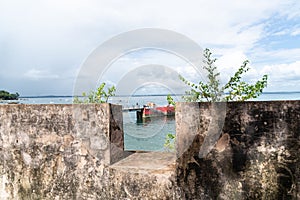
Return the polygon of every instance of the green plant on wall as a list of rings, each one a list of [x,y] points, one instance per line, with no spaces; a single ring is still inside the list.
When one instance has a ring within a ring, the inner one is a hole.
[[[168,93],[167,98],[168,105],[172,105],[175,106],[175,102],[171,95],[169,94]]]
[[[109,87],[108,87],[106,92],[105,87],[106,83],[101,83],[99,87],[94,91],[90,91],[88,94],[84,93],[82,94],[83,98],[84,99],[79,99],[79,97],[74,97],[73,103],[78,103],[76,104],[83,103],[106,103],[110,97],[115,96],[115,92],[116,90],[115,86]]]
[[[243,101],[257,98],[263,91],[263,90],[267,85],[268,76],[263,74],[263,77],[254,84],[247,83],[242,80],[242,76],[250,69],[248,65],[249,61],[248,60],[244,61],[240,67],[224,86],[221,86],[219,79],[220,73],[216,72],[217,68],[214,64],[216,61],[216,59],[211,57],[212,53],[209,49],[204,49],[204,70],[208,71],[207,78],[207,84],[201,81],[197,84],[191,82],[187,80],[182,76],[178,77],[186,84],[192,88],[188,91],[186,91],[186,96],[183,96],[184,100],[191,102],[198,102],[205,101],[209,102],[226,101]]]
[[[207,82],[205,83],[201,81],[197,84],[187,80],[183,76],[179,76],[180,80],[182,81],[191,88],[190,90],[185,92],[187,94],[182,98],[188,102],[200,102],[205,101],[209,102],[230,101],[244,101],[257,98],[263,91],[263,90],[267,85],[268,76],[263,74],[263,77],[254,84],[247,83],[242,80],[242,76],[250,69],[248,65],[249,61],[248,60],[244,61],[240,67],[224,86],[221,86],[219,79],[220,73],[217,72],[217,67],[213,64],[216,62],[216,58],[212,58],[212,52],[208,49],[204,49],[204,68],[207,72]],[[168,103],[175,105],[173,98],[168,94],[167,99]],[[169,146],[169,133],[166,138],[165,145]],[[174,137],[172,141],[175,141],[175,136]]]
[[[166,151],[174,151],[175,149],[175,145],[174,147],[175,141],[175,135],[171,133],[169,133],[166,135],[165,144],[164,142],[164,147]]]

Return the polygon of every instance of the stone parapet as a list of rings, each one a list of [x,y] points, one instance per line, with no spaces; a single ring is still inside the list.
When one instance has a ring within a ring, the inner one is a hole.
[[[0,105],[0,195],[1,199],[120,199],[300,199],[300,101],[270,101],[266,102],[200,103],[176,103],[176,152],[124,152],[124,143],[122,111],[121,106],[108,104],[60,105]]]
[[[177,185],[182,191],[182,198],[187,199],[300,199],[300,110],[300,101],[271,101],[266,102],[236,102],[215,104],[207,103],[178,103],[176,106],[176,118],[177,158],[176,167]],[[207,140],[210,145],[211,149],[206,151],[209,147]],[[201,148],[205,146],[206,149]]]
[[[83,105],[76,104],[72,105],[0,105],[0,134],[1,140],[0,147],[1,195],[1,199],[95,199],[108,198],[107,186],[109,181],[108,170],[108,166],[122,158],[124,149],[122,111],[120,106],[105,104],[93,104]]]

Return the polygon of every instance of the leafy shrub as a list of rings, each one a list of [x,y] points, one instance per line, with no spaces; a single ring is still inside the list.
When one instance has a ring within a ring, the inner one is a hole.
[[[191,102],[197,102],[206,101],[210,102],[225,101],[243,101],[256,98],[263,92],[263,90],[267,85],[268,76],[263,74],[263,77],[254,84],[247,83],[244,81],[242,81],[242,75],[246,73],[250,69],[248,66],[249,60],[244,61],[240,67],[224,86],[221,86],[218,78],[220,75],[220,73],[216,72],[217,68],[214,64],[217,60],[210,57],[212,54],[209,49],[204,49],[204,69],[208,72],[207,77],[208,79],[207,84],[201,81],[197,84],[191,82],[187,80],[182,76],[178,77],[186,84],[191,87],[190,91],[186,91],[186,96],[183,96],[184,100]]]
[[[201,81],[197,84],[193,83],[190,81],[186,80],[183,76],[179,76],[180,80],[184,82],[187,85],[191,87],[191,89],[185,92],[186,96],[183,96],[183,99],[188,102],[200,102],[205,101],[209,102],[230,101],[243,101],[256,98],[263,92],[263,90],[267,85],[268,76],[263,74],[263,77],[254,84],[247,83],[241,79],[243,74],[245,74],[250,69],[248,66],[249,62],[248,60],[244,61],[240,67],[224,86],[221,86],[219,79],[220,73],[216,72],[217,68],[214,64],[217,60],[215,58],[211,58],[212,52],[208,49],[204,49],[204,70],[208,71],[207,77],[208,79],[207,84]],[[174,147],[175,135],[169,133],[166,138],[164,146],[171,151]],[[172,97],[168,94],[167,99],[169,104],[176,105]]]
[[[105,83],[101,83],[99,87],[94,91],[90,91],[90,93],[88,94],[84,93],[82,94],[83,98],[83,100],[79,99],[79,97],[74,97],[73,102],[74,103],[80,104],[81,103],[104,103],[108,102],[109,97],[115,96],[115,92],[116,90],[115,86],[114,86],[107,88],[107,91],[105,91]]]

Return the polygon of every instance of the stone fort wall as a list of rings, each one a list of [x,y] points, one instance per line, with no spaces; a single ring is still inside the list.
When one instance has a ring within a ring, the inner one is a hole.
[[[160,152],[125,152],[121,106],[108,104],[64,105],[0,105],[0,193],[1,199],[300,199],[300,101],[275,101],[271,102],[241,102],[212,104],[208,103],[176,103],[176,153]]]

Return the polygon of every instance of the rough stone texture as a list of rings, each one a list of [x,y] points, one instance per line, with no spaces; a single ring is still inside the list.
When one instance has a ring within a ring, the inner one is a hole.
[[[178,103],[176,109],[176,145],[177,149],[175,154],[164,152],[143,152],[135,153],[123,151],[124,147],[121,106],[107,104],[71,105],[0,105],[0,199],[127,199],[300,199],[300,141],[300,101],[278,101],[276,102],[252,102],[219,104],[201,103]],[[208,137],[211,144],[214,140],[213,145],[207,145]]]
[[[106,104],[93,104],[89,105],[0,105],[0,167],[1,177],[0,181],[1,199],[109,199],[107,190],[109,183],[108,166],[122,157],[124,147],[122,117],[121,106]]]
[[[109,171],[110,173],[110,177],[111,199],[155,199],[159,200],[170,199],[176,199],[175,182],[175,154],[166,152],[147,152],[143,153],[137,153],[133,154],[126,158],[111,166]]]
[[[237,102],[224,104],[226,118],[222,121],[217,112],[212,109],[212,104],[208,103],[177,103],[176,108],[177,160],[176,164],[177,184],[181,191],[181,199],[300,199],[300,161],[299,157],[300,153],[300,101],[275,101],[273,102]],[[207,135],[211,128],[221,131],[221,136],[210,152],[205,157],[199,158],[199,151]],[[219,127],[209,126],[212,124],[218,124]],[[213,123],[217,120],[218,123]]]

